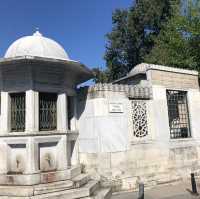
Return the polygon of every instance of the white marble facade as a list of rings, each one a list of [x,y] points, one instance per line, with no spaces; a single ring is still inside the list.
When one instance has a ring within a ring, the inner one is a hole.
[[[63,49],[59,44],[52,40],[42,36],[38,31],[32,36],[23,37],[13,43],[7,51],[4,58],[0,59],[0,137],[0,196],[17,197],[25,197],[29,196],[33,197],[39,194],[48,194],[48,192],[55,192],[56,188],[62,191],[75,187],[73,178],[79,175],[81,172],[77,154],[74,158],[75,166],[71,165],[72,150],[74,150],[74,144],[77,138],[78,134],[76,103],[76,85],[92,77],[91,71],[82,64],[76,61],[71,60]],[[46,115],[41,113],[41,96],[46,99],[44,107]],[[41,122],[46,116],[44,124],[49,126],[41,128]],[[40,193],[35,188],[36,184],[39,190],[45,189]],[[45,184],[50,184],[50,187],[42,188]],[[67,196],[69,193],[61,194]],[[54,126],[51,128],[51,121]],[[57,192],[57,196],[62,193]],[[17,95],[19,97],[12,97]]]
[[[199,134],[200,122],[199,112],[200,104],[200,94],[198,80],[198,72],[148,64],[142,64],[137,66],[125,77],[117,81],[111,85],[101,84],[90,87],[87,91],[87,100],[83,102],[81,96],[79,100],[80,111],[79,128],[79,139],[80,161],[87,166],[85,168],[98,178],[102,179],[105,184],[110,184],[117,190],[128,190],[137,188],[137,182],[141,180],[148,186],[179,180],[190,177],[190,173],[194,172],[198,177],[200,169],[200,150],[200,132]],[[170,130],[168,109],[167,98],[166,94],[167,90],[185,91],[187,96],[190,132],[191,136],[174,139],[170,137]],[[116,103],[122,107],[122,111],[110,112],[110,107],[112,103]],[[83,88],[80,93],[85,93]],[[137,91],[140,87],[141,91]]]

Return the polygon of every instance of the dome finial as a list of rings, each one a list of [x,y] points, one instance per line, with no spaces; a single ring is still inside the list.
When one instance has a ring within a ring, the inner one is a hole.
[[[36,32],[32,35],[35,36],[41,36],[43,35],[39,32],[39,28],[37,26],[36,28]]]

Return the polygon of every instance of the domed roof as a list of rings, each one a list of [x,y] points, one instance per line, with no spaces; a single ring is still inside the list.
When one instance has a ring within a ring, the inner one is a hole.
[[[52,58],[66,60],[70,60],[69,57],[65,51],[62,46],[53,40],[45,37],[38,31],[37,31],[31,36],[26,36],[19,39],[12,43],[6,52],[4,57],[7,58],[11,58],[21,56],[35,56],[39,57]]]

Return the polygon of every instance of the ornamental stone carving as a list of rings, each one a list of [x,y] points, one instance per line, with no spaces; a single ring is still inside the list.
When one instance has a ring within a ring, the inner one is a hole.
[[[83,87],[79,88],[78,93],[79,91],[79,98],[84,98],[82,97],[86,96],[90,99],[92,99],[100,97],[106,97],[107,93],[107,91],[114,92],[122,93],[123,94],[127,97],[129,98],[140,99],[151,99],[152,97],[152,90],[150,86],[138,86],[119,84],[110,84],[112,83],[106,84],[107,83],[103,84],[99,83],[88,87]]]
[[[144,137],[148,135],[147,120],[146,102],[141,101],[131,100],[131,110],[133,126],[133,132],[134,136],[140,138]]]

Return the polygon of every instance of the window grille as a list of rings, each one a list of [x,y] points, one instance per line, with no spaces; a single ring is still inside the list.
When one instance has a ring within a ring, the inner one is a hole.
[[[53,93],[39,93],[39,128],[41,131],[44,130],[55,130],[57,127],[57,94]]]
[[[170,137],[173,139],[180,138],[184,138],[191,137],[189,119],[188,107],[187,98],[187,92],[183,91],[169,90],[167,90],[167,95],[168,111],[169,119],[170,133]]]
[[[25,129],[25,93],[12,93],[11,95],[10,93],[11,103],[11,131],[15,132],[24,131]]]
[[[133,133],[135,137],[140,138],[144,137],[148,135],[147,118],[147,111],[146,102],[142,101],[135,100],[131,100],[131,110],[133,126]]]

